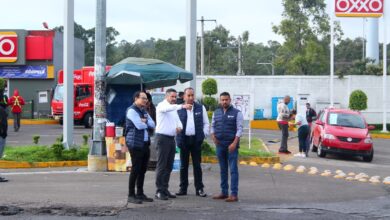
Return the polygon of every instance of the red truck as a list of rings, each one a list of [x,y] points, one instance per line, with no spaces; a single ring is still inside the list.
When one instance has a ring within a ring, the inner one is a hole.
[[[92,127],[93,123],[94,96],[94,67],[89,66],[87,67],[83,67],[82,69],[74,70],[74,118],[75,124],[81,124],[88,128]],[[55,88],[51,104],[52,115],[55,119],[59,120],[61,125],[63,122],[63,108],[64,88],[63,81],[64,83],[63,70],[58,71],[58,83]],[[106,67],[107,72],[111,67]]]

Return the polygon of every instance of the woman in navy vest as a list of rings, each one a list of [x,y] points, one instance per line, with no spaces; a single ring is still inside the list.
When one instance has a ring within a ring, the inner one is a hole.
[[[148,100],[147,95],[143,92],[136,92],[134,96],[134,104],[127,109],[126,118],[126,144],[131,155],[132,165],[131,173],[129,179],[129,187],[128,202],[137,204],[141,204],[143,202],[152,202],[153,200],[145,195],[143,190],[144,180],[150,155],[150,139],[148,129],[155,129],[155,123],[149,114],[144,109]],[[137,182],[137,195],[135,192],[135,186]]]
[[[221,193],[213,197],[213,199],[223,199],[227,202],[238,202],[238,186],[239,178],[237,162],[238,162],[238,154],[239,142],[243,129],[242,122],[243,124],[243,114],[231,105],[231,98],[229,93],[224,92],[220,94],[220,106],[214,113],[212,117],[211,134],[213,141],[217,147],[217,155],[220,167],[221,183]],[[229,197],[228,180],[228,170],[230,167],[231,183],[231,193]]]

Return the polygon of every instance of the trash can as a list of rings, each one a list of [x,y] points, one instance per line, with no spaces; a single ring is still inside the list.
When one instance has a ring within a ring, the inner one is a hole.
[[[260,120],[264,119],[264,109],[255,109],[254,120]]]

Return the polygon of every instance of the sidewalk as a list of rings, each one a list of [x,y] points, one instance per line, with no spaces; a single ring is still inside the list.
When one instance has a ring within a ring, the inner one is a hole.
[[[290,136],[288,140],[288,150],[292,153],[288,155],[286,154],[278,154],[278,153],[280,146],[280,139],[276,139],[272,142],[277,142],[275,143],[271,143],[269,142],[265,143],[270,151],[274,153],[280,157],[280,161],[281,163],[285,162],[293,157],[293,155],[299,152],[299,146],[298,139],[295,134],[290,134]]]

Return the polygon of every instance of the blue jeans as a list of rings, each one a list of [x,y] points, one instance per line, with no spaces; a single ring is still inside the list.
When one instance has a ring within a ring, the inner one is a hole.
[[[237,163],[238,161],[238,150],[237,148],[232,152],[230,154],[228,148],[229,144],[222,144],[222,143],[217,146],[217,155],[219,162],[220,168],[221,182],[221,186],[222,194],[227,196],[228,194],[229,196],[228,189],[229,191],[228,174],[228,170],[230,166],[231,184],[231,195],[234,196],[238,196],[238,192],[239,176]]]

